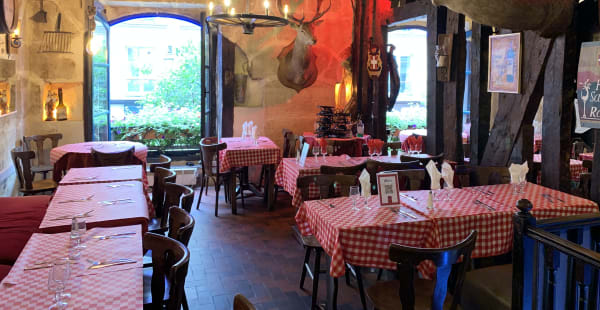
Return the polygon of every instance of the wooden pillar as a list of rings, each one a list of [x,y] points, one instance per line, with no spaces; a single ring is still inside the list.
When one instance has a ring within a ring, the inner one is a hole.
[[[600,169],[592,169],[592,177],[590,195],[592,200],[596,202],[600,201]],[[594,150],[593,163],[593,167],[600,167],[600,129],[593,129],[594,133]]]
[[[221,131],[221,136],[225,137],[229,137],[233,136],[234,110],[234,95],[235,91],[234,86],[235,48],[235,44],[225,37],[223,37],[222,42],[221,54],[220,56],[222,64],[222,100]]]
[[[571,140],[571,128],[573,109],[573,101],[575,97],[576,84],[574,82],[577,75],[577,61],[578,54],[577,50],[576,35],[572,32],[557,37],[554,41],[550,54],[544,77],[544,95],[542,137],[542,185],[570,193],[570,162]]]
[[[512,151],[510,162],[520,164],[526,161],[528,162],[529,170],[532,171],[533,165],[533,155],[534,133],[534,129],[531,123],[524,123],[522,126]]]
[[[219,87],[220,68],[218,65],[219,41],[220,42],[219,38],[221,34],[218,28],[220,26],[214,26],[209,28],[209,84],[210,93],[208,97],[208,112],[206,116],[207,136],[217,136],[217,131],[216,127],[217,121],[217,102],[218,96],[217,96],[220,86]]]
[[[454,161],[463,161],[462,140],[462,116],[465,81],[466,47],[465,24],[465,16],[448,10],[446,22],[446,34],[453,34],[454,39],[452,57],[451,77],[449,82],[444,83],[443,110],[443,123],[444,133],[443,137],[445,158]]]
[[[427,72],[428,76],[427,83],[427,136],[425,140],[425,151],[430,154],[438,154],[443,152],[443,109],[444,83],[437,81],[437,75],[435,54],[435,47],[437,44],[437,37],[438,33],[445,33],[446,29],[446,17],[447,9],[444,7],[436,7],[429,4],[427,14]]]
[[[470,112],[471,118],[470,143],[471,154],[466,154],[470,159],[470,165],[479,165],[485,149],[489,136],[491,104],[491,95],[487,90],[487,83],[489,48],[489,37],[491,34],[491,27],[475,23],[472,24],[471,48],[470,59],[471,69],[470,84],[471,108]]]

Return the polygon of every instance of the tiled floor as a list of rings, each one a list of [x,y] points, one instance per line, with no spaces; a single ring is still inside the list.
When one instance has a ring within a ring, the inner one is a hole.
[[[308,277],[305,283],[305,290],[301,290],[299,286],[304,250],[294,238],[290,227],[294,222],[295,211],[290,205],[290,196],[281,192],[274,212],[268,212],[262,204],[262,199],[254,197],[246,200],[246,208],[242,209],[238,200],[238,215],[232,215],[231,210],[223,201],[223,191],[221,191],[219,217],[214,217],[214,191],[209,191],[208,196],[203,196],[199,210],[193,210],[192,214],[197,221],[189,246],[191,254],[191,261],[186,283],[186,293],[191,309],[232,309],[233,296],[238,293],[243,293],[259,309],[310,309],[312,283]],[[338,299],[338,310],[362,309],[358,291],[345,285],[341,278]],[[319,285],[319,296],[324,301],[326,285],[323,275]]]

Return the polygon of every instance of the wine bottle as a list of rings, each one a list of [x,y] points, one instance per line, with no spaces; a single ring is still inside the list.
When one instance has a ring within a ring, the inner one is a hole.
[[[56,108],[57,113],[57,117],[56,117],[58,121],[63,121],[67,120],[67,111],[66,107],[63,102],[63,93],[62,88],[59,88],[58,91],[59,102]]]

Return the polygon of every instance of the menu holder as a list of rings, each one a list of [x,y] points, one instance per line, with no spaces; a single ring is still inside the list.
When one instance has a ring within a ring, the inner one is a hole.
[[[400,204],[399,188],[399,184],[398,175],[395,173],[377,173],[377,179],[378,193],[381,206],[391,206]]]
[[[300,158],[299,163],[300,166],[304,167],[305,163],[309,150],[310,146],[308,143],[304,143],[302,149]]]

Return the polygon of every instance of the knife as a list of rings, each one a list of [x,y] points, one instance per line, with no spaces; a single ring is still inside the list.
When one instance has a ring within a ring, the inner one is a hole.
[[[406,198],[414,202],[416,202],[418,201],[414,198],[410,196],[400,193],[399,195],[402,197]]]
[[[109,235],[96,235],[91,238],[98,239],[109,237],[125,236],[130,235],[134,235],[137,233],[133,232],[128,232],[124,233],[120,233]]]
[[[136,261],[135,260],[125,259],[116,259],[118,260],[113,260],[100,263],[95,265],[91,265],[88,269],[97,269],[112,266],[125,264],[136,263]]]

